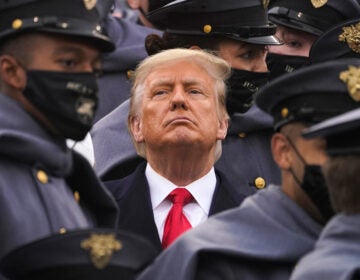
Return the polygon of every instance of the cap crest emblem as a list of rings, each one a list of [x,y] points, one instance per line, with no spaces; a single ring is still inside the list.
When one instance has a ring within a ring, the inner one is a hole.
[[[102,269],[106,267],[109,263],[114,252],[118,251],[122,248],[122,244],[116,239],[114,234],[92,234],[89,238],[82,241],[81,244],[82,249],[90,251],[91,260],[94,266],[98,269]]]
[[[328,1],[329,0],[311,0],[312,5],[316,8],[319,8],[325,5]]]
[[[348,70],[341,72],[339,76],[340,80],[341,80],[347,84],[347,88],[350,94],[350,97],[356,101],[356,102],[360,102],[360,67],[350,66],[348,66]]]
[[[340,36],[339,34],[339,41],[342,42],[346,42],[351,50],[352,50],[357,53],[360,53],[360,22],[355,25],[351,25],[349,26],[343,27],[343,32]]]
[[[83,0],[85,7],[87,10],[91,10],[96,6],[97,0]]]

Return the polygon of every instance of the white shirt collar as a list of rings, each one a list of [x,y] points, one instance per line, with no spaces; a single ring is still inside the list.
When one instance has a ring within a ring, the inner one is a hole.
[[[192,195],[198,204],[208,216],[211,205],[212,199],[216,186],[216,175],[213,166],[210,171],[206,175],[195,181],[186,186],[177,186],[165,178],[160,175],[147,163],[145,174],[149,184],[151,200],[153,209],[155,209],[161,203],[164,201],[171,191],[178,187],[185,187]]]

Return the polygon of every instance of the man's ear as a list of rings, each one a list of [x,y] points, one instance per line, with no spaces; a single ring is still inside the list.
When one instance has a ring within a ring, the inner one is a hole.
[[[219,125],[218,129],[217,140],[224,140],[226,137],[229,124],[229,120],[227,119],[222,119],[224,120],[219,120]]]
[[[26,84],[26,72],[23,68],[15,58],[9,55],[3,55],[1,56],[0,57],[0,75],[2,80],[5,84],[11,88],[22,91],[25,88]]]
[[[142,125],[140,117],[136,116],[130,116],[129,119],[130,129],[132,133],[134,140],[138,143],[144,142],[144,138],[142,132]]]
[[[290,156],[291,150],[288,141],[285,135],[281,133],[274,133],[271,140],[271,147],[274,161],[275,161],[280,168],[284,170],[288,170],[291,166],[291,154]]]

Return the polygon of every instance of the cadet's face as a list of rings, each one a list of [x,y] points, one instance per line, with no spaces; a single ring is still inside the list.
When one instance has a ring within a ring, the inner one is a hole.
[[[298,151],[308,165],[318,165],[322,166],[327,160],[327,156],[325,151],[326,145],[326,141],[320,138],[312,139],[306,139],[301,136],[301,132],[307,127],[300,123],[296,124],[290,124],[296,126],[297,132],[297,136],[292,139],[293,142]],[[298,156],[295,151],[294,152],[290,146],[290,150],[292,150],[293,165],[294,170],[296,174],[300,174],[299,178],[303,177],[304,168],[304,164]]]
[[[62,72],[96,72],[100,70],[101,66],[100,53],[96,48],[90,47],[86,44],[81,42],[72,40],[71,38],[63,37],[45,36],[47,35],[37,34],[35,38],[33,46],[34,51],[27,67],[27,68],[35,70],[64,71]]]
[[[227,128],[227,120],[219,121],[217,95],[215,91],[214,80],[202,67],[198,66],[195,62],[182,60],[155,68],[145,81],[145,91],[142,102],[141,108],[142,116],[139,122],[139,133],[137,138],[135,137],[138,142],[145,142],[147,151],[153,150],[157,147],[172,147],[172,144],[177,147],[184,147],[197,145],[209,148],[213,147],[218,139],[224,139]]]
[[[224,59],[230,64],[232,68],[256,72],[264,72],[268,71],[265,59],[267,51],[264,45],[260,45],[252,44],[241,42],[234,40],[227,40],[223,41],[219,44],[218,53],[219,56]]]
[[[310,49],[313,43],[317,38],[315,35],[281,26],[277,26],[276,36],[285,43],[283,45],[273,46],[268,47],[270,53],[273,53],[283,55],[304,56],[308,57],[309,55]]]

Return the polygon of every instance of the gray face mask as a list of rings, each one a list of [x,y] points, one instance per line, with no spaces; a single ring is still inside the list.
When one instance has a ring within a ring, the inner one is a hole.
[[[297,155],[304,165],[304,175],[301,181],[294,173],[292,169],[290,170],[295,180],[298,184],[305,192],[317,208],[326,222],[334,215],[334,211],[331,205],[327,186],[320,165],[311,165],[307,164],[302,156],[291,140],[291,139],[287,137],[288,141]]]

